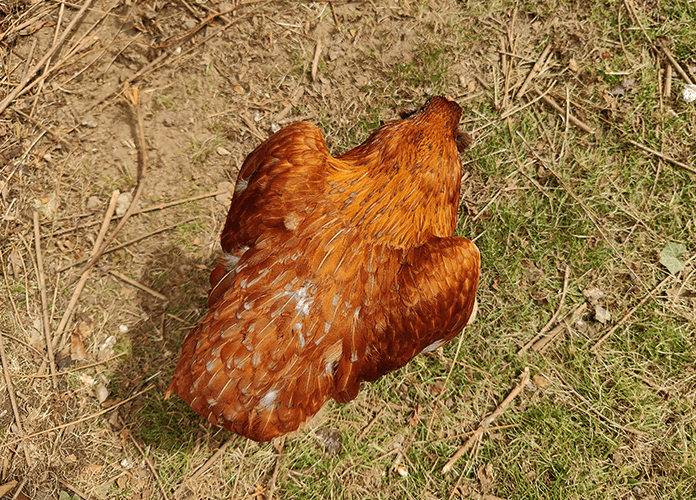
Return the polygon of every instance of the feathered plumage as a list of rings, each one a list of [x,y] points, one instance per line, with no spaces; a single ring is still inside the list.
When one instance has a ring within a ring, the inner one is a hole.
[[[318,128],[306,122],[295,123],[274,134],[248,156],[240,172],[221,241],[225,256],[211,276],[210,311],[185,341],[170,389],[180,395],[194,410],[216,424],[257,441],[265,441],[295,430],[314,415],[331,398],[344,403],[356,397],[362,380],[371,381],[402,366],[418,354],[446,343],[462,330],[473,309],[481,262],[477,248],[467,239],[454,236],[462,170],[456,143],[461,107],[447,98],[433,97],[412,117],[383,125],[360,146],[333,159]]]

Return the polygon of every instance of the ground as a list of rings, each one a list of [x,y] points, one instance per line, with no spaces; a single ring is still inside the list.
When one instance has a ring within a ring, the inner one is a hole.
[[[0,249],[3,265],[0,349],[4,376],[0,385],[0,482],[18,498],[449,498],[555,498],[688,499],[696,492],[696,272],[695,106],[681,97],[688,79],[696,83],[696,6],[693,2],[546,0],[540,2],[424,0],[334,2],[101,0],[73,3],[16,0],[0,4],[0,99]],[[219,254],[218,240],[237,171],[249,151],[285,124],[307,119],[321,127],[331,152],[338,154],[363,141],[372,130],[436,94],[447,94],[465,108],[461,126],[475,141],[464,158],[459,233],[477,241],[483,260],[477,320],[450,344],[365,387],[355,401],[345,405],[331,403],[303,430],[281,443],[254,444],[206,423],[177,398],[163,399],[184,337],[205,312],[209,273]],[[114,241],[90,270],[81,261],[103,241],[98,235],[113,196],[117,216],[105,229]],[[446,473],[442,469],[472,434],[473,443]],[[473,433],[495,409],[497,418],[478,434]],[[115,227],[132,201],[135,212]],[[143,140],[147,157],[137,154]]]

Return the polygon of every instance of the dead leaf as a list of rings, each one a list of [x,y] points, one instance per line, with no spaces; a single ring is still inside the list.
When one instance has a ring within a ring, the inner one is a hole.
[[[22,261],[20,255],[14,247],[10,253],[9,259],[12,269],[13,277],[18,280],[21,275],[21,265]]]
[[[83,341],[90,337],[93,331],[92,327],[93,323],[92,319],[88,316],[84,314],[79,314],[77,322],[71,334],[70,356],[73,361],[80,361],[87,358],[86,350]]]
[[[119,476],[116,480],[117,484],[120,489],[124,489],[128,486],[130,482],[130,478],[126,475],[125,474],[121,476]]]
[[[423,407],[422,405],[418,404],[411,415],[410,416],[407,423],[407,426],[413,426],[417,424],[420,420],[420,415],[422,411]]]
[[[611,313],[599,305],[595,303],[595,319],[600,323],[604,324],[611,320]]]
[[[588,299],[591,304],[595,304],[599,300],[605,297],[605,293],[599,289],[595,287],[589,287],[582,291],[584,296]]]
[[[479,467],[477,474],[483,493],[486,494],[490,491],[493,484],[493,467],[492,463],[488,463],[485,467],[483,466]]]
[[[680,243],[668,242],[660,252],[661,259],[659,263],[666,267],[671,274],[675,274],[685,269],[685,264],[679,258],[686,250],[686,246]]]

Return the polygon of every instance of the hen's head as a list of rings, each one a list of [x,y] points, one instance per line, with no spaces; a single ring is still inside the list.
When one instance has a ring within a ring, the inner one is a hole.
[[[433,96],[417,112],[403,118],[416,120],[433,127],[435,131],[447,131],[453,134],[458,151],[462,154],[469,149],[473,139],[466,132],[460,131],[458,126],[462,113],[462,109],[456,102],[445,96]]]
[[[407,120],[415,120],[436,128],[443,131],[450,131],[455,137],[458,132],[458,124],[462,114],[462,108],[454,101],[444,96],[434,96],[427,100],[425,104],[417,111],[407,118]]]

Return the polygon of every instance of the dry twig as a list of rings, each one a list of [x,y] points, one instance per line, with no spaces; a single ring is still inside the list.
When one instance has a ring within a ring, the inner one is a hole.
[[[530,350],[537,352],[543,350],[568,324],[572,324],[584,311],[587,307],[587,303],[583,303],[574,310],[574,311],[565,316],[554,329],[547,334],[543,335],[531,345]]]
[[[147,171],[148,171],[147,152],[141,106],[137,87],[133,89],[131,95],[129,96],[131,100],[130,104],[136,116],[138,125],[138,149],[139,169],[138,184],[129,206],[126,212],[108,238],[101,244],[88,262],[78,272],[77,276],[83,276],[96,262],[123,227],[127,221],[134,212],[144,189]],[[74,278],[68,284],[72,284],[78,278]]]
[[[311,68],[311,77],[313,82],[316,82],[317,78],[318,65],[322,48],[322,42],[321,38],[318,38],[316,44],[313,58]]]
[[[109,273],[134,287],[135,287],[148,293],[154,297],[166,302],[169,301],[167,297],[163,295],[149,287],[141,283],[131,279],[124,275],[114,270],[110,270]]]
[[[5,352],[3,335],[0,333],[0,359],[2,363],[3,372],[10,401],[19,435],[22,437],[21,442],[26,436],[22,424],[22,422],[16,401],[15,392],[10,373],[8,360]],[[27,463],[31,468],[32,465],[32,460],[26,445],[23,446]],[[4,257],[2,253],[0,253],[0,260]]]
[[[374,425],[379,419],[384,412],[386,408],[384,405],[375,415],[365,427],[357,438],[356,443],[359,443],[367,434]]]
[[[112,405],[98,412],[86,416],[73,421],[69,422],[53,427],[32,433],[23,438],[4,443],[5,446],[12,446],[18,443],[24,439],[30,439],[38,436],[47,434],[93,419],[110,412],[140,396],[154,388],[156,386],[152,385],[126,399]]]
[[[14,88],[0,104],[0,115],[26,88],[28,83],[51,58],[62,44],[86,11],[93,0],[86,0],[77,14],[73,18],[63,33],[58,41],[51,46],[42,59],[27,72],[18,86]]]
[[[431,416],[429,420],[427,429],[426,434],[426,440],[430,433],[436,412],[437,412],[438,404],[444,393],[447,386],[460,352],[464,337],[464,333],[459,333],[459,339],[456,351],[446,378],[442,388],[439,392],[433,405]],[[476,313],[472,312],[472,316]],[[470,319],[471,322],[471,316]]]
[[[48,314],[48,306],[45,281],[45,275],[43,265],[43,258],[40,241],[39,218],[38,213],[34,211],[33,216],[35,245],[37,268],[37,283],[39,288],[42,305],[42,310],[43,326],[46,343],[47,352],[53,389],[57,388],[56,368],[54,356],[53,345],[51,338],[50,325]]]
[[[689,172],[696,175],[696,168],[690,166],[655,150],[650,148],[628,138],[627,141],[630,144],[656,156],[671,164]]]
[[[178,497],[183,491],[184,486],[185,482],[194,481],[207,471],[224,453],[228,446],[235,440],[237,436],[233,436],[226,440],[210,458],[200,467],[184,482],[182,482],[178,489],[174,492],[174,497]],[[248,439],[247,442],[248,445]]]
[[[60,323],[53,337],[53,342],[54,348],[57,344],[61,337],[84,286],[88,278],[86,270],[81,276],[67,307],[63,315]],[[112,195],[110,202],[103,220],[102,225],[93,249],[91,254],[95,254],[104,238],[112,216],[115,210],[117,199],[120,193],[117,189]]]
[[[546,59],[552,48],[552,44],[547,44],[547,45],[538,59],[534,64],[530,70],[524,82],[517,92],[515,98],[520,99],[524,94],[528,86],[533,78],[542,71],[543,66]]]
[[[546,332],[550,329],[558,317],[565,304],[565,299],[567,291],[570,273],[570,267],[566,264],[563,287],[560,301],[555,313],[549,321],[535,337],[531,340],[517,352],[517,355],[521,355],[525,352],[540,339],[545,336]]]
[[[169,497],[156,469],[148,456],[138,443],[128,428],[122,418],[119,417],[121,424],[125,426],[128,436],[131,440],[131,441],[142,455],[147,465],[155,479],[165,500],[169,500]]]
[[[590,350],[590,352],[596,353],[604,342],[622,325],[644,304],[656,293],[675,277],[671,274],[665,278],[655,287],[647,293],[639,303],[628,311],[614,327],[613,327],[603,336],[602,336]],[[696,258],[696,254],[686,261],[685,264],[692,262]]]
[[[132,215],[137,215],[154,211],[161,210],[182,204],[203,199],[217,196],[223,194],[229,193],[228,189],[213,192],[188,198],[143,208],[135,211]],[[58,236],[81,229],[87,228],[100,223],[97,221],[92,222],[53,233],[53,237]],[[118,220],[122,218],[122,216],[116,215],[110,220]],[[60,267],[59,272],[74,266],[76,264],[73,264],[67,267],[61,268]],[[109,249],[104,252],[107,253],[115,249]],[[89,215],[88,213],[83,216]],[[129,244],[128,242],[123,244]]]
[[[592,134],[596,133],[593,129],[577,118],[575,116],[571,115],[554,101],[551,97],[545,95],[541,97],[542,101],[551,107],[555,110],[562,116],[565,118],[566,114],[569,121],[586,132]],[[533,87],[536,93],[541,96],[542,92],[534,85]]]
[[[489,416],[482,420],[477,429],[466,442],[447,463],[443,468],[442,472],[446,473],[450,471],[458,459],[480,438],[494,420],[504,412],[507,407],[514,399],[522,391],[529,381],[529,368],[525,366],[520,383],[514,388],[497,408]]]
[[[141,241],[145,239],[177,227],[183,224],[186,224],[198,219],[198,217],[193,217],[183,221],[161,228],[141,236],[134,238],[116,246],[105,250],[102,255],[110,253],[127,247],[133,244]],[[90,259],[90,256],[87,256],[63,267],[58,269],[57,272],[59,273],[78,265],[82,264]]]
[[[55,376],[60,376],[64,375],[89,368],[105,364],[111,361],[126,355],[126,351],[118,354],[98,362],[80,366],[56,373]],[[24,375],[16,374],[12,377],[19,378],[46,378],[52,375],[38,374]]]

